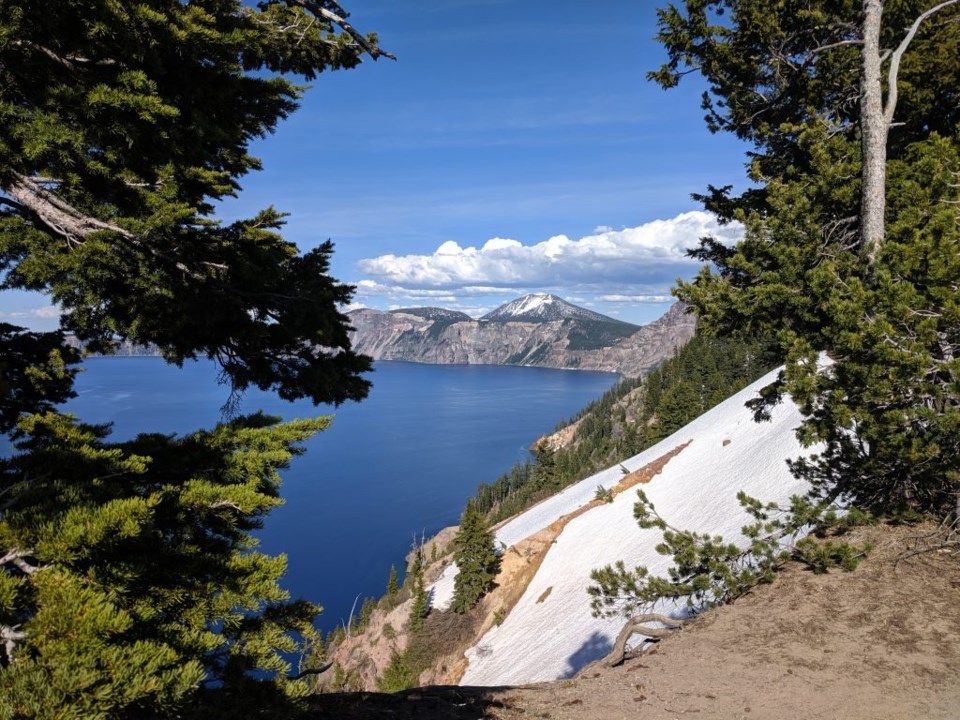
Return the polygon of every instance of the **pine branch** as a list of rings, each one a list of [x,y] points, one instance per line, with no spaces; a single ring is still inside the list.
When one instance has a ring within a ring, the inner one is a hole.
[[[309,0],[288,0],[290,4],[303,8],[315,16],[321,17],[335,24],[350,36],[356,44],[374,60],[382,56],[396,61],[396,56],[373,45],[345,19],[350,15],[338,3],[331,0],[320,0],[316,2]]]

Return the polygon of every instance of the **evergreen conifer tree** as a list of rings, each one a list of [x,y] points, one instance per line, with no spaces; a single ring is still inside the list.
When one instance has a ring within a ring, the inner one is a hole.
[[[412,577],[412,589],[413,601],[411,607],[409,618],[409,629],[416,630],[422,627],[424,621],[429,613],[429,603],[428,594],[426,590],[422,567],[418,567]]]
[[[398,576],[395,565],[391,565],[386,589],[386,593],[389,598],[394,597],[399,590]]]
[[[255,4],[232,0],[41,3],[11,0],[0,14],[0,287],[45,291],[63,311],[61,324],[95,349],[109,351],[115,338],[156,344],[171,363],[204,356],[216,360],[235,392],[253,385],[283,396],[337,404],[366,395],[369,360],[352,352],[340,307],[353,291],[328,276],[330,243],[304,254],[279,234],[284,215],[272,208],[226,225],[214,217],[215,203],[238,192],[240,177],[260,166],[247,147],[295,110],[304,87],[282,75],[289,72],[309,80],[324,70],[351,68],[381,54],[374,36],[359,35],[336,0],[276,0]],[[328,418],[281,423],[255,414],[179,438],[149,434],[121,444],[108,442],[107,430],[52,411],[70,395],[77,353],[63,347],[61,333],[31,333],[4,323],[0,327],[0,427],[15,447],[0,463],[0,718],[87,717],[222,717],[281,709],[308,689],[304,681],[289,679],[288,656],[315,641],[313,623],[319,607],[290,599],[278,585],[286,560],[257,553],[254,533],[279,500],[279,475],[304,439],[327,426]]]
[[[473,502],[468,503],[460,522],[460,530],[454,542],[456,548],[454,558],[458,566],[458,572],[455,579],[454,594],[450,608],[455,612],[462,614],[471,609],[483,595],[493,587],[499,564],[492,533],[488,530],[484,516]]]
[[[694,306],[706,333],[774,334],[786,357],[786,368],[778,382],[763,393],[764,404],[775,403],[788,392],[807,416],[798,436],[805,444],[824,443],[824,451],[795,467],[812,481],[818,500],[838,499],[880,512],[905,509],[957,514],[960,495],[960,231],[960,104],[956,103],[960,74],[960,2],[919,0],[883,4],[876,0],[840,3],[727,0],[687,0],[660,11],[661,39],[670,60],[651,76],[664,87],[674,86],[689,70],[702,73],[711,87],[703,102],[711,130],[727,130],[752,144],[750,174],[758,186],[735,198],[728,188],[710,188],[700,199],[725,220],[738,220],[747,227],[743,241],[731,248],[706,237],[694,256],[709,263],[693,283],[681,283],[677,296]]]

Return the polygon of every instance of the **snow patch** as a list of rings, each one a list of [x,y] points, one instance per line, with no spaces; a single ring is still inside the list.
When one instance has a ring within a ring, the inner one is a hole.
[[[545,307],[553,302],[553,298],[547,294],[530,294],[520,299],[517,306],[508,309],[508,313],[518,316],[530,313],[536,313],[543,310]]]
[[[566,678],[608,653],[625,620],[592,618],[587,590],[591,570],[622,559],[628,566],[645,565],[655,574],[665,574],[671,562],[654,551],[661,533],[639,528],[632,514],[636,493],[630,490],[617,496],[613,503],[601,505],[572,520],[558,537],[521,599],[503,622],[489,631],[467,654],[469,666],[461,682],[465,685],[506,685]],[[732,541],[739,539],[739,529],[750,520],[735,498],[740,489],[765,501],[782,501],[806,491],[808,485],[791,475],[785,460],[813,453],[817,448],[803,449],[793,432],[803,418],[789,399],[773,409],[771,422],[756,424],[744,403],[777,377],[777,369],[664,440],[622,464],[630,471],[642,468],[690,439],[692,444],[668,462],[662,472],[643,489],[660,514],[674,526],[719,534]],[[592,500],[597,486],[613,487],[624,475],[617,465],[576,484],[514,518],[496,533],[497,542],[511,546]],[[437,608],[452,590],[455,568],[449,568],[434,587],[434,600]],[[684,612],[672,602],[656,609],[667,614]],[[549,587],[553,590],[542,602],[538,601]]]

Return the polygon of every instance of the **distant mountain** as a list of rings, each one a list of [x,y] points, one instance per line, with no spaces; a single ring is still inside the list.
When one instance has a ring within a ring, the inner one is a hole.
[[[465,313],[437,307],[418,307],[414,308],[396,310],[390,311],[393,313],[400,313],[418,316],[425,319],[450,323],[450,322],[471,321],[471,317]]]
[[[113,357],[154,356],[160,356],[159,348],[155,344],[140,345],[128,340],[116,340],[114,343],[115,351],[108,356]],[[85,344],[72,334],[66,334],[64,337],[64,342],[67,346],[82,350],[85,348]],[[92,353],[92,356],[101,356],[101,353]]]
[[[544,322],[571,319],[626,325],[636,330],[639,326],[632,325],[586,309],[570,303],[552,294],[529,294],[501,306],[480,318],[481,322],[509,322],[513,321],[530,322]]]
[[[552,295],[538,294],[521,297],[476,320],[462,313],[441,308],[413,308],[385,312],[367,309],[351,311],[348,316],[354,328],[351,337],[355,350],[377,359],[442,364],[501,364],[610,371],[632,376],[645,374],[694,335],[695,319],[676,304],[660,319],[644,326],[633,325],[574,305]]]

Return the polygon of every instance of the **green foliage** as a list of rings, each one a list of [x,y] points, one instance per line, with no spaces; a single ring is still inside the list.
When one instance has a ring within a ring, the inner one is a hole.
[[[738,198],[729,197],[730,188],[710,188],[703,197],[708,207],[727,219],[737,210],[764,208],[767,181],[793,172],[808,173],[814,154],[802,143],[802,129],[810,123],[822,122],[830,127],[832,136],[844,140],[855,139],[859,121],[859,104],[862,0],[682,0],[658,10],[659,30],[657,38],[668,52],[668,61],[647,76],[666,89],[676,86],[685,75],[696,70],[709,85],[701,103],[709,130],[730,132],[753,145],[750,154],[752,178],[761,185]],[[911,142],[932,132],[951,137],[960,121],[960,106],[955,100],[960,81],[960,33],[955,22],[957,7],[940,12],[935,21],[929,21],[914,39],[901,64],[896,130],[890,138],[889,156],[896,159]],[[904,0],[886,4],[880,41],[883,48],[896,48],[917,15],[936,4],[931,0]],[[849,217],[836,214],[834,221]]]
[[[754,520],[742,529],[742,542],[731,543],[718,536],[673,528],[660,516],[641,490],[633,512],[640,528],[661,530],[663,541],[656,546],[657,552],[674,560],[665,577],[651,575],[646,567],[627,569],[623,561],[591,572],[593,583],[588,589],[594,616],[632,615],[639,611],[650,611],[661,601],[685,602],[690,612],[698,612],[736,599],[757,585],[770,582],[779,568],[789,559],[800,561],[817,573],[838,567],[848,571],[855,569],[860,559],[869,551],[869,547],[806,537],[792,543],[793,538],[808,529],[821,534],[832,528],[869,520],[859,513],[848,519],[829,506],[815,504],[802,497],[793,497],[788,508],[763,503],[742,493],[737,494],[740,504]]]
[[[251,386],[274,389],[283,397],[335,403],[364,397],[369,384],[359,374],[369,369],[369,360],[351,353],[345,321],[337,306],[350,300],[352,289],[329,278],[329,242],[303,255],[278,233],[284,215],[271,207],[225,226],[214,219],[215,203],[238,192],[241,177],[261,165],[249,152],[250,141],[268,134],[295,109],[305,87],[282,75],[291,72],[309,80],[325,70],[356,67],[364,53],[378,57],[375,39],[352,38],[317,9],[327,3],[269,2],[255,6],[236,0],[147,0],[133,4],[95,0],[50,4],[13,0],[4,4],[0,29],[0,184],[5,199],[0,205],[0,287],[43,290],[63,309],[62,324],[96,350],[108,350],[115,335],[143,344],[155,343],[173,363],[199,356],[215,358],[236,390]]]
[[[5,463],[0,483],[5,508],[0,523],[0,546],[19,551],[21,564],[4,564],[0,584],[0,628],[19,628],[25,637],[4,655],[0,675],[1,717],[126,716],[151,717],[175,711],[190,716],[189,706],[203,716],[214,702],[225,713],[242,694],[258,696],[263,703],[281,704],[308,691],[305,683],[285,679],[291,668],[285,657],[314,639],[313,621],[320,608],[303,601],[292,601],[277,583],[285,568],[285,559],[258,554],[252,532],[261,526],[264,515],[279,504],[279,474],[304,440],[328,425],[329,417],[278,424],[275,419],[255,414],[182,438],[146,434],[125,443],[107,444],[105,428],[80,424],[68,416],[51,413],[26,417],[20,424],[19,452]],[[254,679],[248,671],[260,671],[263,679]]]
[[[399,590],[398,575],[395,565],[391,565],[386,590],[386,595],[391,598],[396,595]]]
[[[14,429],[19,417],[26,413],[51,411],[57,403],[64,402],[75,395],[72,390],[73,378],[78,370],[70,367],[80,359],[76,351],[63,345],[63,337],[58,333],[33,333],[5,323],[0,323],[0,407],[0,432],[7,433]]]
[[[400,653],[394,652],[391,657],[390,662],[377,682],[377,689],[381,692],[391,693],[403,691],[417,686],[419,674],[406,653]]]
[[[493,483],[481,483],[472,501],[494,522],[507,518],[567,486],[649,447],[758,378],[781,362],[770,341],[697,336],[644,379],[626,379],[581,411],[571,422],[578,422],[572,444],[559,450],[542,443],[535,450],[535,462],[519,463]]]
[[[751,143],[751,177],[760,187],[734,198],[727,188],[711,188],[701,199],[724,219],[738,219],[746,225],[746,238],[732,249],[706,238],[694,256],[710,263],[693,283],[681,283],[677,295],[694,306],[706,333],[775,334],[786,359],[785,372],[757,405],[758,415],[788,392],[806,415],[799,434],[804,444],[824,443],[824,452],[794,467],[813,484],[815,496],[887,513],[915,510],[943,516],[955,512],[960,476],[960,310],[956,283],[960,273],[960,106],[955,99],[960,76],[960,6],[943,7],[922,25],[903,55],[898,82],[899,100],[887,145],[885,234],[875,255],[864,250],[860,236],[862,169],[860,86],[859,2],[687,1],[660,11],[660,38],[670,61],[651,76],[664,87],[674,86],[685,72],[697,69],[711,86],[704,100],[709,128],[732,132]],[[895,48],[913,21],[936,4],[929,0],[909,0],[884,7],[880,45]]]
[[[619,321],[605,322],[594,320],[580,319],[564,321],[571,328],[568,334],[568,340],[567,349],[571,351],[586,351],[605,348],[615,344],[620,340],[637,332],[638,326]]]
[[[462,614],[474,607],[479,599],[493,587],[496,575],[499,569],[499,558],[496,552],[493,534],[488,529],[484,516],[474,503],[469,501],[460,522],[460,530],[454,541],[455,550],[454,559],[458,567],[454,585],[454,593],[450,608],[455,613]]]
[[[271,207],[224,226],[214,216],[215,204],[238,191],[241,176],[261,166],[248,147],[295,110],[304,87],[283,76],[291,72],[305,79],[385,54],[342,20],[336,3],[275,0],[254,5],[234,0],[40,3],[11,0],[0,11],[0,288],[44,291],[63,311],[60,323],[94,351],[109,351],[118,339],[157,346],[171,363],[202,356],[216,359],[235,394],[252,385],[284,396],[334,404],[366,395],[369,359],[352,353],[340,308],[353,291],[329,276],[330,242],[303,255],[279,234],[284,216]],[[305,439],[328,425],[327,417],[283,423],[256,414],[180,438],[146,434],[124,443],[107,443],[107,430],[52,411],[70,395],[77,353],[64,347],[62,333],[32,333],[0,323],[0,430],[17,444],[0,466],[0,718],[215,717],[291,712],[291,701],[309,691],[306,682],[288,679],[288,655],[321,645],[312,625],[319,607],[290,597],[277,585],[286,561],[258,553],[253,533],[279,501],[279,474]]]
[[[377,600],[372,597],[366,597],[362,605],[360,615],[357,624],[357,630],[361,632],[368,627],[370,620],[377,605]]]
[[[614,499],[613,491],[602,486],[598,485],[595,491],[594,499],[602,501],[606,503],[612,503]]]
[[[426,590],[422,564],[418,558],[413,567],[410,574],[409,580],[412,590],[413,601],[411,607],[408,622],[408,626],[411,631],[415,631],[421,628],[430,611],[428,594]]]

